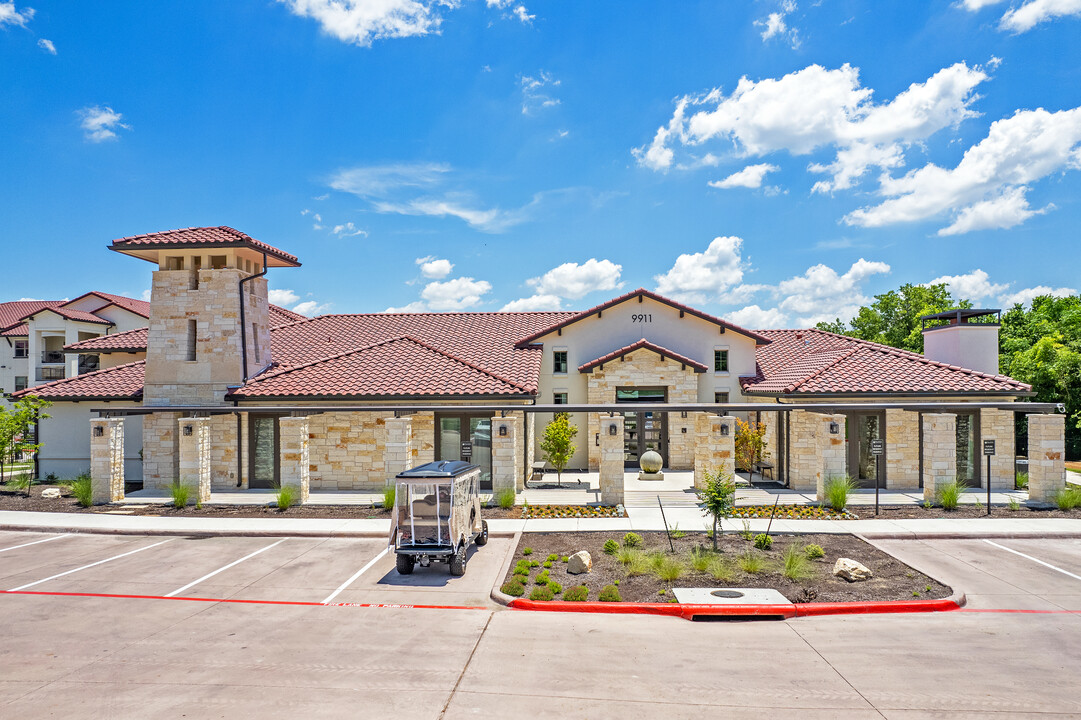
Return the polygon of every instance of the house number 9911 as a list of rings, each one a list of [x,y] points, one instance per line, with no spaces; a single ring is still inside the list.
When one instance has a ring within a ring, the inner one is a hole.
[[[652,314],[632,314],[632,323],[642,323],[651,322],[652,318]]]

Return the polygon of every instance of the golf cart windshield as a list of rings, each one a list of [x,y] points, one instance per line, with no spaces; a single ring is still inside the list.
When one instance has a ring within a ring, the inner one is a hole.
[[[453,543],[450,524],[452,512],[452,480],[444,482],[398,482],[396,487],[395,502],[399,535],[399,546],[420,545],[445,545]]]

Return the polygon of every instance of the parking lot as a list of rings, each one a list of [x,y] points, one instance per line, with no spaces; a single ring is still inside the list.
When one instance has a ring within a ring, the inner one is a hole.
[[[1077,717],[1081,712],[1075,678],[1081,663],[1081,612],[1081,569],[1081,540],[964,540],[888,541],[882,545],[970,592],[970,609],[940,614],[820,617],[781,622],[693,623],[673,618],[498,611],[486,598],[511,541],[497,538],[475,551],[464,578],[451,578],[442,566],[398,579],[380,540],[293,538],[190,538],[0,533],[0,590],[26,589],[0,595],[0,713],[5,717],[156,718],[335,717],[460,718],[527,715],[533,717],[717,717],[718,713],[753,718]],[[182,597],[223,599],[234,602],[176,600]]]

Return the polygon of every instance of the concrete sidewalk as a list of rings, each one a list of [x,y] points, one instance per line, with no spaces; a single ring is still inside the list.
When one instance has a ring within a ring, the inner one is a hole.
[[[389,533],[389,519],[330,519],[163,517],[125,515],[0,511],[0,529],[49,532],[226,536],[361,537],[386,537]],[[875,538],[984,538],[1081,537],[1081,519],[1046,518],[979,518],[975,519],[855,520],[843,521],[777,519],[772,522],[771,533],[853,533]],[[631,508],[625,518],[489,520],[490,533],[504,535],[517,532],[644,531],[662,531],[666,528],[658,509]],[[697,509],[677,508],[667,512],[668,528],[691,532],[704,530],[710,523]],[[768,520],[749,520],[750,529],[756,533],[766,531]],[[744,525],[741,520],[728,520],[723,525],[724,532],[733,532]]]

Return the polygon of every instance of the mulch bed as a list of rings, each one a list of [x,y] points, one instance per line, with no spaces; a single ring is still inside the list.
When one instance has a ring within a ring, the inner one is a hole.
[[[880,506],[880,511],[877,519],[897,520],[902,519],[950,519],[983,518],[1035,519],[1066,518],[1081,519],[1081,507],[1068,510],[1061,510],[1056,507],[1046,508],[1031,508],[1022,503],[1019,509],[1011,510],[1007,507],[996,505],[992,507],[991,515],[988,517],[986,504],[980,507],[969,505],[959,506],[956,510],[948,511],[940,507],[925,508],[921,505]],[[873,506],[858,506],[851,509],[858,515],[859,519],[876,519]]]
[[[729,580],[719,580],[708,574],[686,569],[684,575],[671,583],[662,581],[652,574],[628,576],[625,568],[615,557],[604,552],[603,545],[608,540],[622,541],[625,533],[593,532],[571,533],[531,533],[523,535],[505,579],[511,579],[515,564],[520,560],[544,562],[550,554],[559,555],[549,570],[550,579],[562,585],[564,594],[571,586],[584,585],[590,589],[587,601],[596,601],[602,588],[617,583],[622,602],[673,602],[672,587],[774,588],[793,602],[909,601],[917,599],[937,599],[950,597],[952,590],[852,535],[773,535],[772,550],[754,550],[753,543],[735,534],[719,537],[720,556],[734,566]],[[785,546],[794,543],[802,548],[809,544],[819,544],[825,551],[825,558],[810,561],[813,575],[805,580],[796,581],[785,578],[777,568]],[[840,556],[854,559],[869,568],[874,576],[869,580],[851,583],[832,575],[833,564]],[[703,533],[691,533],[673,540],[677,556],[684,556],[697,546],[712,552],[712,541]],[[581,550],[589,551],[593,563],[591,572],[570,576],[562,559]],[[765,558],[767,567],[764,571],[752,574],[740,570],[734,563],[739,555],[749,551]],[[641,534],[643,552],[669,553],[668,540],[663,532]],[[543,565],[531,569],[524,597],[528,598]],[[528,556],[522,551],[528,547],[534,551]]]

